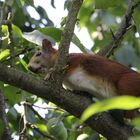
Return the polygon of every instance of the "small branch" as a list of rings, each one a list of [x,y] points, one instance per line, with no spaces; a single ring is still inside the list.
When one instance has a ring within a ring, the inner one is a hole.
[[[28,102],[25,102],[20,104],[24,104],[28,106],[36,107],[42,109],[55,110],[64,111],[64,110],[58,107],[43,107],[32,104]]]
[[[133,0],[129,0],[128,8],[124,17],[123,18],[119,28],[116,34],[113,35],[113,39],[112,40],[108,46],[106,46],[98,52],[98,54],[104,56],[108,57],[113,53],[114,49],[118,47],[125,34],[130,28],[131,27],[132,27],[131,25],[132,15],[134,11],[134,9],[138,7],[140,5],[140,1],[139,1],[136,3],[135,4]]]
[[[31,109],[34,113],[35,114],[42,120],[47,121],[32,107],[36,107],[41,109],[54,110],[65,111],[58,107],[43,107],[37,106],[28,102],[24,101],[25,102],[21,102],[20,105],[25,105]]]
[[[46,138],[48,138],[52,140],[56,140],[54,137],[44,133],[43,132],[38,129],[40,128],[38,128],[34,125],[28,122],[27,125],[29,128],[33,129],[41,135]]]
[[[10,54],[12,58],[14,55],[14,42],[12,30],[12,20],[11,22],[12,18],[12,9],[9,5],[8,9],[9,8],[7,20],[8,22],[7,23],[9,35],[9,43],[8,41],[10,49]],[[14,66],[14,61],[15,60],[11,59],[11,65]]]
[[[20,138],[18,139],[23,140],[28,140],[28,136],[27,125],[26,110],[26,105],[23,105],[24,109],[24,111],[22,115],[23,121],[23,128],[20,133]]]
[[[3,20],[4,16],[4,13],[5,3],[6,2],[1,3],[0,12],[0,50],[2,47],[2,28],[3,22],[4,18]]]
[[[62,34],[60,43],[58,53],[58,58],[54,67],[54,71],[53,76],[55,79],[54,78],[55,83],[59,84],[57,85],[63,85],[61,84],[62,82],[64,71],[64,67],[66,67],[67,62],[68,58],[69,46],[73,35],[75,24],[77,20],[77,15],[82,4],[83,0],[73,0],[71,6],[71,8],[70,8],[66,22],[66,25]]]
[[[28,102],[24,101],[20,104],[24,106],[24,110],[23,117],[24,126],[21,132],[20,133],[20,138],[21,140],[24,139],[28,139],[27,129],[29,128],[33,129],[38,132],[38,133],[44,137],[48,138],[52,140],[55,140],[55,138],[49,135],[44,133],[38,129],[35,125],[30,123],[30,122],[27,121],[26,116],[26,107],[28,107],[41,119],[45,121],[47,121],[45,119],[41,117],[37,111],[31,106],[34,105]]]
[[[3,133],[1,138],[0,139],[9,140],[11,140],[10,132],[8,124],[8,122],[5,110],[6,109],[5,105],[4,98],[2,91],[0,89],[0,113],[1,111],[0,115],[1,113],[0,118],[3,124]]]
[[[56,8],[54,4],[54,0],[51,0],[51,4],[53,8]]]
[[[42,120],[46,121],[43,117],[42,119],[42,115],[41,117],[40,114],[33,108],[33,104],[32,104],[28,102],[24,101],[25,102],[20,103],[21,105],[29,107],[34,113],[35,114]]]

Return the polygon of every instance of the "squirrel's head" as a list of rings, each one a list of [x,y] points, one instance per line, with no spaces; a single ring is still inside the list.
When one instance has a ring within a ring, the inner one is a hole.
[[[42,42],[42,46],[40,50],[35,53],[30,60],[28,64],[28,69],[35,73],[45,73],[52,67],[53,67],[54,64],[57,56],[57,50],[53,48],[51,42],[46,39],[45,38]]]

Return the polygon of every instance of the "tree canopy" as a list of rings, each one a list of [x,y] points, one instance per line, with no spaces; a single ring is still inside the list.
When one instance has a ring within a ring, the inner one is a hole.
[[[112,109],[128,109],[128,110],[140,107],[139,100],[133,97],[120,97],[118,101],[124,101],[123,104],[117,102],[118,99],[107,100],[99,102],[93,106],[96,111],[94,115],[88,119],[84,124],[79,119],[86,108],[93,103],[92,99],[84,93],[76,94],[63,88],[61,84],[63,79],[62,69],[67,63],[70,41],[84,53],[95,53],[119,62],[138,71],[140,70],[140,13],[140,0],[90,0],[86,1],[80,0],[65,0],[64,9],[68,11],[68,15],[62,19],[60,28],[56,28],[48,15],[47,10],[40,6],[34,6],[34,0],[6,0],[4,1],[0,1],[0,109],[1,113],[0,118],[0,139],[10,140],[12,138],[22,140],[74,140],[103,140],[107,139],[112,140],[135,140],[140,139],[139,118],[133,119],[131,123],[121,124],[114,120],[107,110]],[[54,67],[53,76],[54,78],[47,81],[43,81],[43,76],[35,74],[28,70],[27,66],[31,56],[35,53],[42,37],[50,37],[59,47],[58,59]],[[75,26],[80,30],[86,28],[93,43],[91,49],[81,43],[82,41],[74,31]],[[39,15],[40,19],[32,18],[27,9],[30,6],[35,9]],[[55,10],[55,0],[50,0],[50,4]],[[132,125],[136,127],[133,128],[133,138],[132,135]],[[23,32],[29,32],[26,34]]]

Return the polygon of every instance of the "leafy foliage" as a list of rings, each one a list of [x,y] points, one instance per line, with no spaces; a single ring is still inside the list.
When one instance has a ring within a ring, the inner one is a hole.
[[[115,97],[110,99],[106,99],[106,100],[100,102],[100,101],[89,106],[84,112],[81,118],[81,120],[82,122],[86,120],[93,115],[97,113],[109,110],[118,109],[128,110],[132,110],[138,108],[140,108],[140,99],[136,97],[126,96],[122,96],[118,97]]]
[[[6,100],[7,114],[9,122],[10,129],[12,133],[12,137],[19,137],[22,135],[27,134],[30,140],[56,139],[59,140],[95,140],[99,139],[104,140],[105,138],[95,132],[85,125],[80,123],[79,119],[78,119],[70,114],[65,113],[65,111],[61,109],[52,103],[48,101],[39,98],[31,94],[26,92],[7,84],[0,82],[0,87],[3,91]],[[2,45],[0,49],[0,59],[1,63],[5,63],[6,65],[11,66],[11,61],[14,62],[14,67],[22,71],[35,75],[27,69],[28,62],[32,55],[36,50],[35,44],[28,41],[22,37],[24,32],[30,32],[34,30],[38,30],[45,35],[52,37],[58,44],[60,41],[61,34],[63,30],[63,24],[65,24],[64,19],[63,22],[62,27],[58,28],[55,27],[53,21],[50,20],[47,13],[47,8],[46,10],[39,6],[35,7],[33,0],[5,0],[5,5],[1,1],[0,5],[3,11],[3,20],[7,20],[8,14],[12,9],[12,27],[13,49],[15,53],[11,54],[11,45],[9,42],[9,30],[7,25],[5,24],[2,25],[2,33],[0,33],[0,38],[2,38]],[[85,0],[83,5],[78,16],[77,27],[80,29],[86,27],[94,45],[92,47],[90,51],[97,52],[105,46],[109,44],[112,39],[110,29],[115,33],[119,26],[121,20],[124,15],[127,8],[127,0]],[[133,26],[129,30],[122,41],[118,49],[112,54],[110,58],[115,60],[129,67],[134,67],[138,72],[140,69],[140,25],[140,15],[139,13],[140,7],[138,7],[133,14],[134,22]],[[95,104],[87,111],[86,116],[90,117],[89,116],[99,112],[117,108],[122,109],[131,109],[139,107],[139,99],[132,97],[119,97],[116,99],[112,99],[99,102]],[[74,34],[72,42],[83,52],[87,52],[86,46],[83,46],[82,41],[78,36],[79,35]],[[29,6],[35,9],[38,14],[40,18],[38,20],[30,16],[30,14],[27,9]],[[69,7],[72,1],[66,0],[65,3],[65,9],[69,10]],[[140,129],[139,119],[133,122]],[[25,126],[25,118],[28,125],[25,127],[29,128],[25,131],[23,131]],[[0,133],[4,130],[0,120]],[[51,0],[52,7],[55,7],[55,1]],[[43,22],[42,19],[46,19],[46,23]],[[51,128],[56,121],[55,127]],[[136,135],[140,134],[138,129]],[[136,137],[129,139],[140,139]],[[41,78],[37,74],[36,77]],[[121,106],[120,102],[123,103]]]

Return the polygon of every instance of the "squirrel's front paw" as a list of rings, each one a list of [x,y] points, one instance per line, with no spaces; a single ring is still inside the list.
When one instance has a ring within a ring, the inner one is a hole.
[[[45,82],[47,80],[53,79],[52,72],[53,72],[53,68],[49,69],[49,70],[47,74],[44,78]]]

